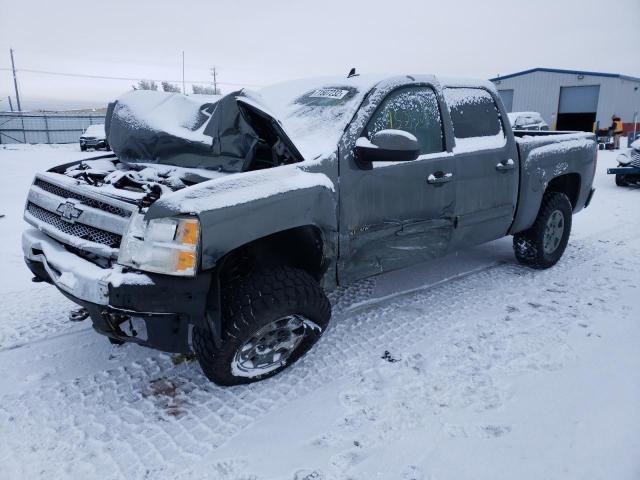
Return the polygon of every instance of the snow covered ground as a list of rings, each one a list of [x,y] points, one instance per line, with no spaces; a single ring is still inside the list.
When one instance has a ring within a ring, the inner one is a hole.
[[[640,189],[616,187],[606,168],[615,164],[615,153],[601,151],[595,185],[598,189],[592,205],[575,217],[569,248],[556,268],[535,272],[514,263],[509,237],[430,263],[356,284],[333,293],[333,327],[304,359],[275,378],[249,386],[221,388],[207,382],[195,362],[179,363],[175,357],[132,345],[117,347],[93,332],[88,321],[76,325],[65,320],[71,304],[49,285],[31,283],[19,249],[23,204],[33,173],[46,167],[86,156],[74,146],[0,146],[0,254],[0,478],[167,478],[328,480],[333,479],[433,480],[450,479],[640,479],[640,214]]]

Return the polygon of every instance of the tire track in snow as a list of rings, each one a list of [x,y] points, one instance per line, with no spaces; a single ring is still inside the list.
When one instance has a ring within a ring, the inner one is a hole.
[[[35,476],[94,475],[109,478],[140,476],[150,473],[154,477],[168,475],[175,469],[184,469],[185,460],[194,461],[210,457],[217,448],[267,414],[340,378],[357,375],[368,365],[376,363],[384,350],[403,351],[420,341],[454,337],[464,332],[443,333],[477,314],[477,304],[502,309],[510,298],[490,296],[498,289],[507,290],[520,282],[543,283],[565,278],[569,272],[607,252],[597,242],[580,242],[567,251],[566,257],[557,268],[544,272],[533,272],[512,264],[496,267],[425,290],[411,293],[352,311],[336,305],[334,327],[312,351],[292,368],[273,379],[254,385],[222,389],[209,383],[194,364],[173,365],[170,355],[159,354],[110,370],[64,382],[46,383],[37,388],[20,394],[3,396],[0,405],[0,423],[8,441],[0,449],[0,458],[10,474]],[[481,404],[496,402],[491,383],[475,384],[479,372],[469,371],[456,378],[457,384],[465,392],[469,382]],[[28,470],[32,464],[45,468],[41,473]],[[522,293],[515,288],[510,300],[515,301]],[[371,284],[362,289],[370,292]]]

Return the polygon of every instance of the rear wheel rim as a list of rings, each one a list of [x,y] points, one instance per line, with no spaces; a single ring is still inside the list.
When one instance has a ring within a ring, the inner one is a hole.
[[[546,226],[543,237],[543,248],[545,254],[550,254],[556,251],[561,243],[565,227],[565,222],[563,213],[559,210],[554,210],[549,217],[546,223]]]
[[[293,314],[275,320],[261,328],[242,344],[234,356],[233,363],[233,369],[244,375],[259,375],[269,373],[286,364],[292,353],[298,348],[304,337],[307,319],[303,315]]]

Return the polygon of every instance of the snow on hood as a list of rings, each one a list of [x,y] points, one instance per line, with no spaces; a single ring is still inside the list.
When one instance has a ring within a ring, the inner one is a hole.
[[[207,107],[216,103],[222,97],[218,95],[193,95],[187,96],[177,93],[170,93],[155,91],[136,90],[125,94],[118,98],[118,116],[132,126],[162,132],[194,142],[211,145],[211,137],[204,136],[203,132],[206,121],[210,118],[211,113],[206,111]]]
[[[533,123],[545,123],[540,113],[536,112],[510,112],[506,114],[512,126],[519,117],[530,117]]]
[[[271,169],[245,172],[240,175],[228,175],[213,179],[180,191],[161,197],[154,205],[178,212],[193,213],[197,214],[203,211],[233,206],[291,191],[318,187],[336,191],[333,183],[325,174],[305,171],[298,164],[281,166],[277,169]]]

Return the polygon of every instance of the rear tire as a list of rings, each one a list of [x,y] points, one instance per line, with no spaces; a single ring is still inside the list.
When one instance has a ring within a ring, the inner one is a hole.
[[[525,231],[515,234],[513,238],[513,247],[517,261],[522,264],[537,269],[546,269],[556,264],[562,256],[567,245],[570,234],[572,222],[572,206],[566,194],[555,192],[546,192],[543,197],[542,203],[537,217],[532,227]]]
[[[624,174],[615,174],[615,182],[617,186],[627,186],[627,182]]]
[[[317,282],[305,271],[289,267],[278,267],[271,269],[263,269],[230,281],[222,289],[222,342],[220,348],[216,347],[212,333],[208,325],[204,327],[195,326],[193,330],[193,346],[199,363],[207,378],[219,385],[236,385],[254,382],[274,375],[293,363],[311,348],[327,328],[331,313],[330,303]]]

